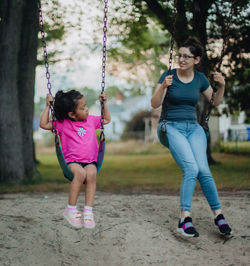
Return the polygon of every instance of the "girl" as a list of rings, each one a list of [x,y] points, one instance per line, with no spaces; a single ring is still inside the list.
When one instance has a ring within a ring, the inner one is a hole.
[[[84,96],[79,92],[75,90],[71,90],[67,92],[58,91],[55,96],[54,109],[56,120],[56,129],[60,137],[64,158],[73,174],[74,177],[70,185],[68,201],[68,204],[63,214],[67,221],[75,228],[80,228],[84,226],[86,228],[95,228],[95,223],[92,210],[94,202],[94,198],[96,190],[96,183],[98,148],[96,137],[96,129],[100,128],[101,122],[101,118],[98,116],[92,116],[88,114],[88,108]],[[46,98],[46,106],[40,118],[40,127],[46,130],[53,130],[52,123],[49,119],[50,103],[54,99],[49,93]],[[82,187],[83,183],[86,183],[85,194],[85,205],[83,211],[83,219],[76,206],[78,197]],[[106,94],[104,93],[99,96],[100,101],[103,100],[104,104],[104,124],[110,123],[110,114],[106,103],[107,101]]]
[[[207,142],[205,133],[202,127],[198,124],[196,114],[196,106],[201,92],[209,102],[211,98],[213,90],[204,74],[194,69],[200,62],[202,54],[202,47],[199,41],[195,38],[189,38],[180,45],[178,52],[178,60],[179,68],[172,70],[170,74],[165,70],[159,81],[151,100],[152,108],[159,108],[162,104],[162,111],[159,123],[158,130],[160,130],[163,120],[167,119],[166,132],[170,151],[173,157],[182,170],[183,174],[183,178],[180,190],[180,218],[177,231],[185,236],[198,238],[199,234],[194,227],[190,213],[192,198],[197,179],[199,180],[203,192],[213,212],[215,220],[214,221],[222,235],[227,235],[231,234],[231,229],[223,216],[216,186],[212,176],[208,165],[206,152],[207,146]],[[218,83],[218,89],[214,98],[214,105],[217,106],[221,101],[224,94],[225,85],[225,81],[223,77],[220,73],[216,72],[213,75],[214,81]]]

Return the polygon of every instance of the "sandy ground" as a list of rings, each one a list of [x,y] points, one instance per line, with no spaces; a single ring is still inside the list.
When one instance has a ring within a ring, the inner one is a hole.
[[[203,196],[199,195],[195,196],[193,202],[193,221],[200,234],[199,238],[186,239],[178,235],[175,230],[178,218],[178,206],[179,200],[178,196],[145,194],[135,195],[120,195],[97,192],[95,204],[95,214],[97,225],[95,229],[85,229],[75,230],[61,217],[67,200],[67,194],[58,193],[48,194],[7,194],[1,196],[0,221],[0,265],[18,265],[33,266],[37,265],[56,266],[70,265],[93,266],[110,266],[165,265],[169,266],[178,265],[192,266],[199,265],[208,266],[225,265],[229,266],[250,265],[250,191],[234,193],[221,193],[221,201],[224,208],[224,212],[234,231],[234,236],[229,238],[220,237],[213,223],[213,217]],[[82,209],[83,202],[80,198],[79,205]]]

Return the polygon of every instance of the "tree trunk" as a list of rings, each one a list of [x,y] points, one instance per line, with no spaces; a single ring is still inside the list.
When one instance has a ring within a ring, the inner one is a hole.
[[[207,31],[206,26],[209,8],[211,7],[212,1],[206,0],[207,1],[201,0],[194,0],[193,3],[193,18],[192,22],[193,34],[198,37],[201,42],[203,46],[204,51],[205,51],[206,51],[207,39]],[[201,98],[198,105],[198,110],[197,114],[199,123],[205,119],[210,103],[207,102],[207,101],[204,97],[201,97]],[[210,68],[207,55],[206,52],[204,52],[204,54],[201,61],[200,68],[201,71],[208,75],[209,68]],[[209,135],[207,146],[207,155],[209,163],[210,164],[215,164],[216,162],[213,158],[211,152],[211,138]]]
[[[15,0],[2,0],[1,7],[0,42],[1,55],[0,56],[0,80],[1,78],[0,86],[1,94],[0,117],[0,180],[2,181],[19,182],[24,176],[24,168],[22,152],[22,135],[18,99],[17,81],[18,75],[18,55],[20,40],[20,27],[22,19],[22,12],[23,1]]]
[[[27,175],[32,175],[35,170],[33,157],[32,132],[34,84],[34,50],[37,43],[34,32],[37,28],[32,21],[37,21],[37,15],[33,15],[36,9],[31,0],[1,0],[0,9],[0,47],[1,51],[0,58],[0,91],[1,95],[0,114],[0,182],[20,183]],[[33,7],[34,11],[29,9]],[[30,44],[33,40],[34,44]]]
[[[19,106],[20,113],[22,124],[22,136],[23,150],[22,152],[24,161],[25,177],[31,177],[35,174],[36,170],[35,165],[33,138],[33,126],[34,104],[34,95],[35,73],[36,64],[37,60],[38,36],[39,25],[37,1],[31,0],[25,0],[25,4],[23,7],[23,17],[21,29],[21,38],[19,55],[18,76],[18,84]]]

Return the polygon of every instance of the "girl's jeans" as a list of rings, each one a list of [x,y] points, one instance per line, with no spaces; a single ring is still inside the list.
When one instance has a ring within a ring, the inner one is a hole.
[[[207,141],[205,133],[202,127],[196,121],[167,121],[167,136],[169,143],[169,148],[173,157],[182,170],[183,176],[180,192],[180,206],[182,211],[190,211],[192,199],[197,179],[199,180],[203,192],[212,210],[217,210],[221,208],[216,186],[208,165],[206,152],[207,146]]]

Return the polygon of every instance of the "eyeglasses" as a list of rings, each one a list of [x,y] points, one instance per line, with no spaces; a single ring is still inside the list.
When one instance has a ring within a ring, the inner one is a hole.
[[[180,54],[176,55],[176,58],[179,59],[183,58],[184,61],[186,61],[191,58],[194,58],[196,56],[192,56],[184,54],[182,55],[183,54]]]

